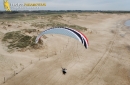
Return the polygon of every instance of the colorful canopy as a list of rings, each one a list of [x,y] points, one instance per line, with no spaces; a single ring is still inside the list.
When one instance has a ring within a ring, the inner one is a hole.
[[[85,47],[86,48],[88,48],[88,44],[89,45],[87,37],[82,33],[73,29],[69,28],[52,28],[48,29],[39,34],[36,39],[36,42],[37,44],[39,40],[42,35],[47,34],[60,34],[68,36],[74,38],[82,43]]]

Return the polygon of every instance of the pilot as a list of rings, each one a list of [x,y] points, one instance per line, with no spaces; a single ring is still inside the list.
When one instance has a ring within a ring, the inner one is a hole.
[[[64,75],[68,72],[66,72],[67,69],[66,68],[62,68],[62,72]]]

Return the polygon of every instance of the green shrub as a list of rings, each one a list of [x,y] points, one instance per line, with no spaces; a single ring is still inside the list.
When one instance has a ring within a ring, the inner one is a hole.
[[[36,36],[30,36],[26,35],[23,33],[19,31],[12,31],[14,32],[9,32],[5,34],[2,40],[4,42],[5,42],[9,43],[7,47],[10,49],[13,48],[25,48],[29,46],[30,47],[36,46],[38,44],[35,44],[35,42]],[[41,39],[40,42],[41,44]]]

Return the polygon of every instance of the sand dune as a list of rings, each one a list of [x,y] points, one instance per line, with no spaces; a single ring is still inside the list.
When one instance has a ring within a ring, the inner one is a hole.
[[[73,24],[81,26],[88,28],[88,30],[83,32],[88,38],[90,44],[88,49],[85,49],[83,45],[79,42],[74,39],[70,38],[66,36],[58,35],[45,35],[48,37],[45,39],[43,39],[44,45],[45,46],[43,49],[39,49],[35,50],[34,49],[25,51],[26,52],[18,52],[18,51],[11,53],[7,52],[7,48],[1,42],[0,45],[0,81],[1,85],[129,85],[130,83],[130,66],[129,68],[130,62],[130,40],[129,38],[130,34],[130,30],[125,27],[124,25],[124,21],[128,19],[130,15],[128,14],[120,14],[122,15],[114,14],[104,14],[98,13],[94,14],[86,13],[79,14],[81,13],[76,13],[77,17],[73,19],[64,15],[63,20],[62,18],[62,23],[66,23]],[[30,25],[27,23],[24,27],[24,23],[20,22],[22,27],[18,28],[15,28],[19,25],[14,23],[11,27],[7,27],[7,30],[1,28],[4,26],[0,26],[1,32],[5,33],[9,31],[15,30],[19,30],[25,28],[30,28]],[[63,67],[67,68],[67,74],[65,75],[62,74],[61,67]],[[14,77],[14,71],[19,74],[17,74],[16,73]],[[44,30],[41,27],[40,31]],[[3,83],[4,81],[4,76],[5,78],[5,83]]]

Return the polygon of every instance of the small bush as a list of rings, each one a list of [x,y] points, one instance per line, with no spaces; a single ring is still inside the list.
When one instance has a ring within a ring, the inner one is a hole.
[[[9,32],[5,34],[2,40],[3,42],[7,42],[8,44],[8,46],[7,46],[9,49],[14,48],[25,48],[29,46],[29,47],[33,47],[38,45],[39,44],[35,44],[35,42],[36,36],[30,36],[26,35],[19,31],[12,31],[14,32]],[[40,44],[43,44],[41,42],[43,41],[41,40],[40,39]]]
[[[46,25],[45,24],[37,23],[33,23],[30,25],[36,27],[40,28],[44,28]]]
[[[38,30],[34,29],[22,29],[22,31],[29,33],[36,32]]]

